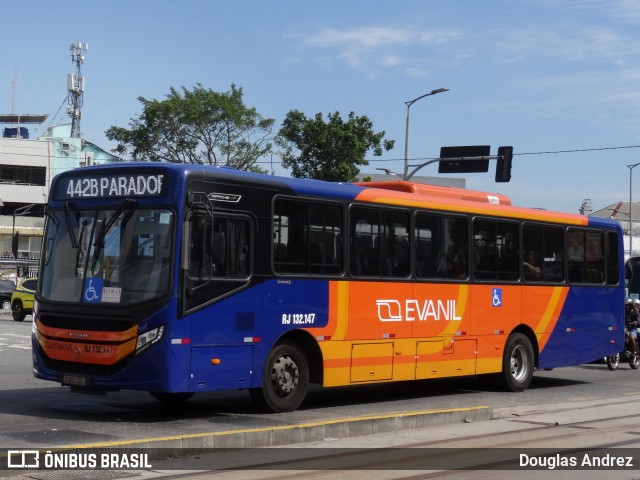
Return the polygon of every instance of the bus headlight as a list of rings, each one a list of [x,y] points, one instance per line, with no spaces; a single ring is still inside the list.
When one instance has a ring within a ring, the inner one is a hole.
[[[150,330],[138,336],[136,347],[136,354],[140,353],[153,344],[157,342],[161,339],[163,334],[164,326],[162,326],[155,329]]]
[[[39,336],[36,323],[35,316],[32,322],[32,336],[37,342],[39,337]]]

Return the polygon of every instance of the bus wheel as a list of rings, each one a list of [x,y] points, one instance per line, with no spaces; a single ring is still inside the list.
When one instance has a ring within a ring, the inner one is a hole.
[[[524,391],[530,384],[533,376],[534,364],[534,355],[532,346],[530,341],[526,335],[519,333],[515,333],[508,338],[504,353],[503,362],[503,381],[506,388],[511,391],[518,392]]]
[[[249,389],[250,395],[254,402],[264,409],[275,413],[292,411],[299,407],[306,396],[309,384],[309,370],[307,361],[299,346],[294,342],[287,342],[276,346],[269,354],[263,370],[261,388]]]
[[[152,397],[162,402],[167,404],[178,405],[184,403],[189,399],[195,394],[192,392],[181,392],[177,393],[157,392],[149,392]]]

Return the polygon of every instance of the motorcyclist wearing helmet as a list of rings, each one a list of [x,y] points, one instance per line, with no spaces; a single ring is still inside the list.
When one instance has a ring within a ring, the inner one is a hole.
[[[636,351],[638,320],[640,309],[640,299],[633,299],[629,298],[625,303],[625,322],[627,330],[629,333],[629,341],[631,352],[633,355]]]

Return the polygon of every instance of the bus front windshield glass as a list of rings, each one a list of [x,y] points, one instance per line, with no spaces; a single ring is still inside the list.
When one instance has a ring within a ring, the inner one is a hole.
[[[170,260],[173,249],[172,237],[175,214],[166,209],[147,209],[137,208],[134,201],[126,199],[118,208],[107,210],[77,210],[70,207],[49,212],[44,239],[42,262],[40,271],[41,283],[40,295],[43,299],[52,301],[112,304],[131,304],[159,297],[167,292],[170,282]]]

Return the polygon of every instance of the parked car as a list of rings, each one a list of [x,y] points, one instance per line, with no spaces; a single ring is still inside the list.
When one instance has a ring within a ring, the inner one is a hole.
[[[15,284],[13,280],[9,279],[0,279],[0,309],[7,310],[11,309],[11,298],[12,294],[15,289]]]
[[[12,314],[15,321],[23,321],[27,314],[31,314],[33,310],[34,297],[37,283],[37,278],[26,278],[21,281],[16,288],[11,297],[11,304]]]

